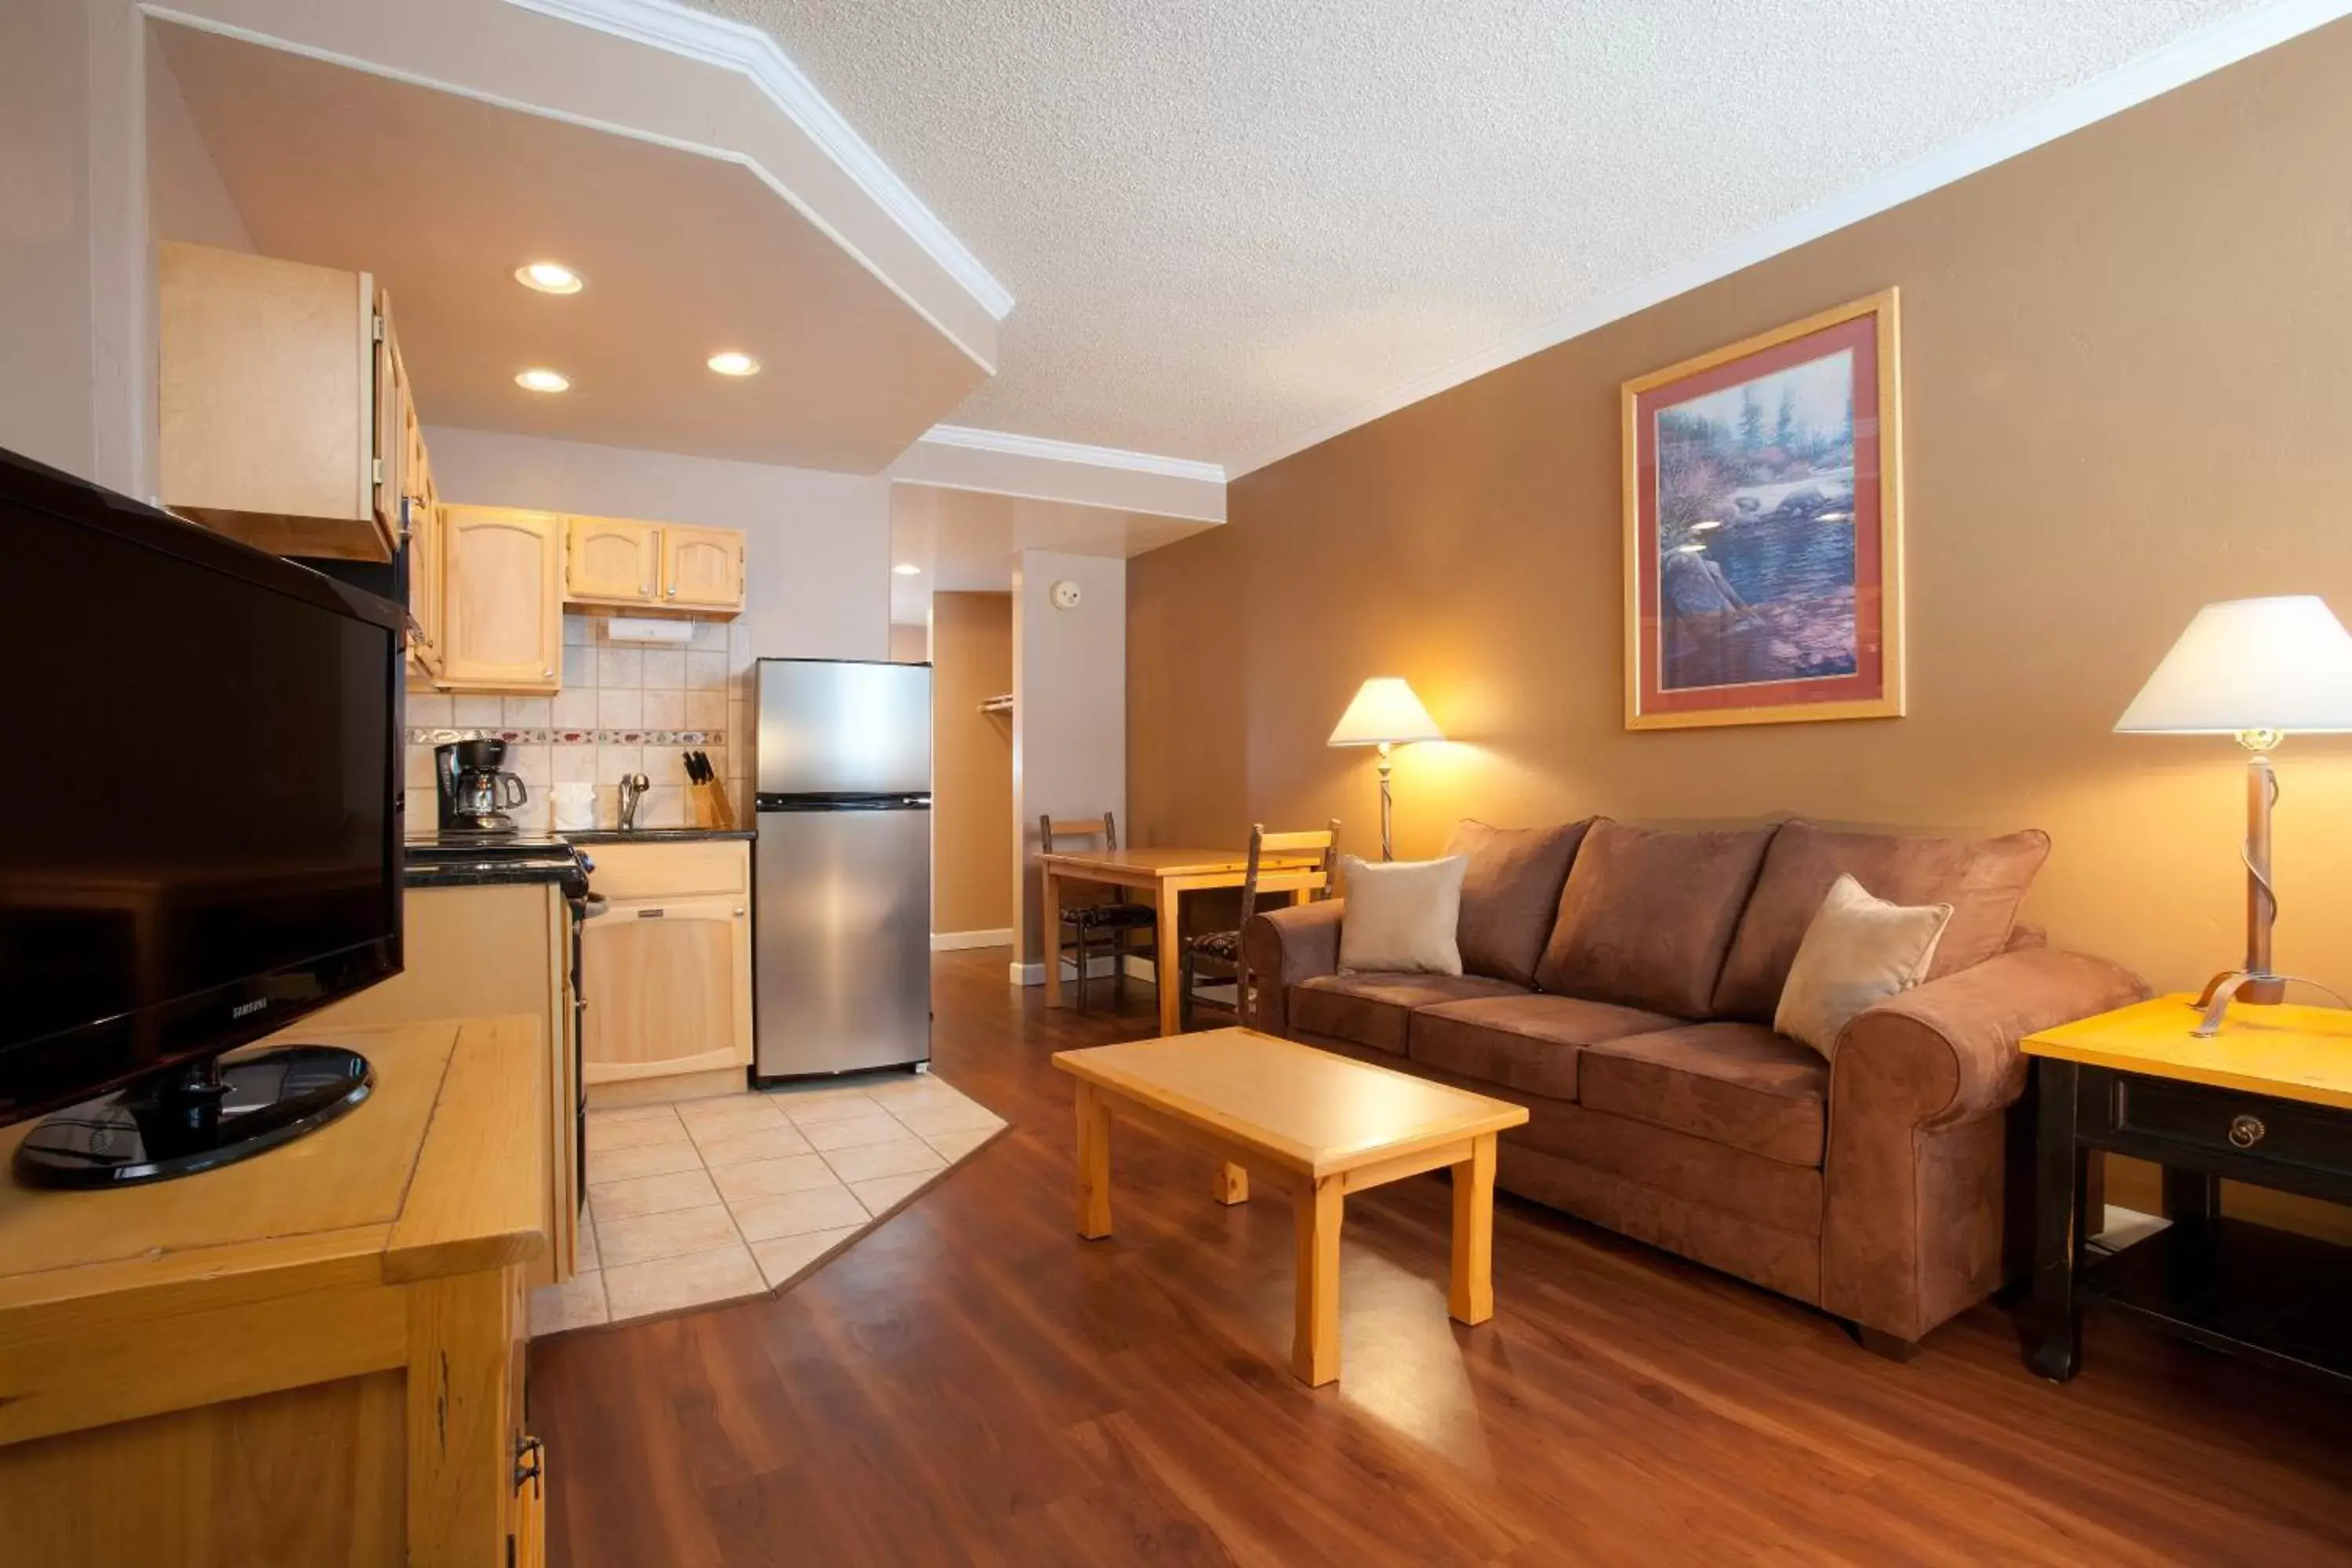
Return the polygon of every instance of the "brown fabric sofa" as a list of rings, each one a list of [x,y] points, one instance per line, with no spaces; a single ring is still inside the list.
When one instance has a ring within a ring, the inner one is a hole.
[[[2051,950],[2015,913],[2049,847],[2040,832],[1973,842],[1836,832],[1797,821],[1741,832],[1654,832],[1601,819],[1511,833],[1465,822],[1452,850],[1470,856],[1457,932],[1465,974],[1339,973],[1343,900],[1259,914],[1244,933],[1257,1028],[1527,1104],[1530,1121],[1501,1140],[1498,1184],[1769,1288],[1852,1321],[1871,1348],[1902,1356],[1929,1330],[1999,1287],[2011,1203],[2030,1194],[2008,1180],[2016,1143],[2006,1113],[2026,1088],[2022,1035],[2146,996],[2135,975],[2104,960]],[[1850,1021],[1831,1061],[1770,1028],[1778,996],[1812,914],[1841,871],[1897,903],[1951,902],[1956,909],[1925,984]]]

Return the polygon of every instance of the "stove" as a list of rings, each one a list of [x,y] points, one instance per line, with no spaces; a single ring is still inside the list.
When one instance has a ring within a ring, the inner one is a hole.
[[[585,1006],[581,965],[583,923],[603,910],[604,901],[589,889],[594,863],[560,834],[442,830],[405,836],[403,847],[410,888],[553,881],[560,887],[569,910],[568,970],[572,1036],[574,1137],[576,1153],[575,1191],[586,1194],[586,1097],[579,1051]]]

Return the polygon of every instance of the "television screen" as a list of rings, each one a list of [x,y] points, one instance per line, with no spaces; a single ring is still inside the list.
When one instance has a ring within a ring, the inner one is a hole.
[[[20,1120],[271,1033],[310,1009],[399,970],[401,784],[397,740],[404,623],[397,607],[305,569],[0,453],[0,535],[9,546],[0,582],[0,637],[9,675],[0,700],[12,759],[0,771],[0,1123]]]

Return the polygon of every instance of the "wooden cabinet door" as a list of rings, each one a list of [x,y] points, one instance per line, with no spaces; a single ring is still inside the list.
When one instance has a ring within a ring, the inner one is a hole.
[[[437,495],[404,367],[394,351],[403,430],[401,483],[404,525],[404,549],[407,552],[408,605],[413,622],[408,654],[409,668],[428,679],[438,679],[443,668],[442,625],[444,553]]]
[[[582,967],[586,1000],[583,1043],[583,1079],[590,1084],[744,1066],[751,1061],[749,911],[741,895],[718,897],[615,900],[584,926]]]
[[[373,426],[372,504],[376,522],[390,548],[399,538],[403,524],[401,499],[406,494],[405,478],[407,433],[404,418],[408,399],[404,373],[393,333],[389,291],[379,290],[375,296],[372,321],[373,370],[371,392]]]
[[[556,690],[561,681],[562,519],[558,514],[489,508],[449,507],[443,509],[443,684],[451,689],[526,692]]]
[[[736,531],[671,526],[662,530],[663,602],[670,606],[740,610],[743,603],[743,535]]]
[[[610,604],[651,605],[656,601],[661,582],[661,530],[657,525],[620,519],[569,517],[565,596],[567,600]]]
[[[285,554],[388,562],[393,557],[397,518],[386,518],[376,479],[378,383],[390,370],[373,329],[379,296],[371,276],[194,245],[163,244],[157,249],[157,481],[163,501],[176,511],[260,548]]]

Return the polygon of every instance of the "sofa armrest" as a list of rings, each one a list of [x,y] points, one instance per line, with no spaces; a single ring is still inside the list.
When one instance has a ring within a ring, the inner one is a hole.
[[[1832,1102],[1840,1100],[1842,1080],[1861,1079],[1858,1110],[1903,1116],[1908,1125],[1935,1127],[1957,1122],[2012,1103],[2025,1088],[2027,1060],[2019,1045],[2028,1034],[2147,998],[2150,991],[2131,973],[2105,960],[2042,947],[2011,949],[1981,963],[1913,989],[1855,1015],[1838,1035],[1832,1071]]]
[[[1344,900],[1330,900],[1258,912],[1243,932],[1244,956],[1253,992],[1249,1026],[1266,1033],[1286,1036],[1288,987],[1315,975],[1336,973]]]
[[[2000,1286],[2011,1211],[2010,1119],[2001,1114],[2026,1089],[2028,1062],[2019,1043],[2029,1033],[2145,998],[2149,991],[2135,975],[2111,963],[2080,954],[2032,947],[2012,950],[1857,1014],[1838,1036],[1831,1079],[1822,1247],[1822,1308],[1901,1341],[1912,1341]]]

